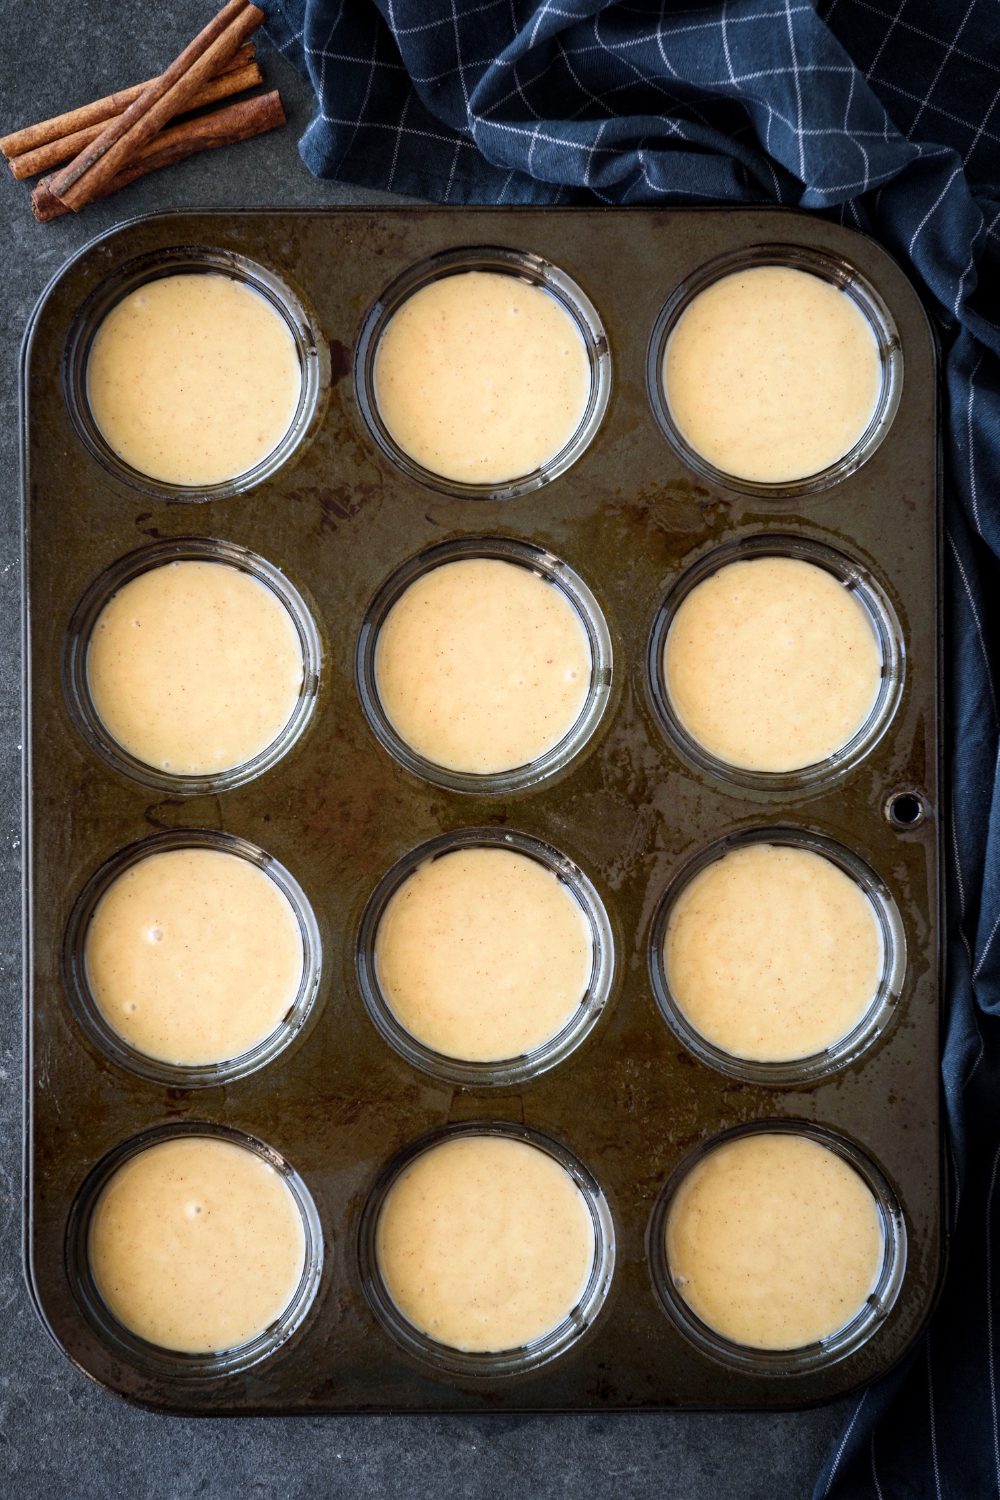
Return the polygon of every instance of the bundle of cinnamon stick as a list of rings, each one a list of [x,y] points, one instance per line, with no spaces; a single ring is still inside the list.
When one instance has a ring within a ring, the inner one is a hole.
[[[31,193],[33,213],[43,223],[112,193],[155,168],[177,162],[196,152],[244,140],[286,123],[278,91],[265,94],[170,125],[171,120],[261,84],[262,78],[249,37],[264,21],[264,12],[247,0],[230,0],[162,75],[0,139],[0,150],[17,180],[48,171]]]

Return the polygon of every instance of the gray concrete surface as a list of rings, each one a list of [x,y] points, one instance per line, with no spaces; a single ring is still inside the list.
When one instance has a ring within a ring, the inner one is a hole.
[[[17,418],[17,356],[23,327],[42,288],[71,252],[124,217],[174,206],[324,205],[394,200],[314,180],[298,158],[296,144],[311,109],[311,94],[280,57],[263,53],[267,85],[281,89],[291,121],[284,130],[236,148],[207,154],[143,179],[121,195],[42,227],[30,215],[27,188],[0,169],[0,743],[0,1495],[5,1500],[191,1500],[299,1500],[406,1496],[411,1500],[487,1500],[517,1494],[527,1500],[643,1500],[805,1500],[843,1419],[845,1406],[785,1415],[665,1415],[487,1419],[379,1418],[192,1420],[160,1418],[127,1407],[77,1374],[49,1342],[28,1301],[22,1278],[20,1188],[21,1078],[19,882],[19,628]],[[212,0],[74,0],[0,0],[0,135],[153,74],[175,55],[213,12]]]

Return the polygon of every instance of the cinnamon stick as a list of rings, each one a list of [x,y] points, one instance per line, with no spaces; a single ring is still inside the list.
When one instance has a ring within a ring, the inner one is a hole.
[[[265,19],[262,10],[244,0],[231,0],[170,67],[121,114],[110,122],[100,136],[52,179],[49,190],[75,211],[102,193],[104,188],[136,159],[144,147],[174,116],[183,112],[201,87]]]
[[[101,133],[105,125],[100,122],[10,158],[8,164],[15,179],[20,180],[49,170],[74,157]],[[188,108],[192,109],[206,106],[260,84],[264,80],[257,64],[251,60],[246,66],[221,73],[207,83],[189,103]]]
[[[105,197],[157,168],[175,163],[197,152],[239,142],[283,125],[286,119],[278,91],[273,91],[188,121],[164,131],[145,145],[140,156],[102,187],[97,197]],[[70,211],[69,206],[50,191],[51,177],[42,180],[32,192],[32,208],[37,220],[46,222]]]
[[[0,140],[0,154],[9,159],[28,153],[97,125],[102,125],[108,120],[124,112],[154,80],[150,79],[60,115],[16,131]],[[217,76],[243,68],[254,60],[256,48],[254,43],[248,43],[221,67]]]

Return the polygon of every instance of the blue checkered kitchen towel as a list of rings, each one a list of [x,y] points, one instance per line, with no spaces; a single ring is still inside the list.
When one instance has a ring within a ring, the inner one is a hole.
[[[949,1016],[943,1071],[956,1183],[956,1229],[945,1293],[927,1337],[909,1365],[863,1393],[818,1483],[816,1497],[972,1499],[1000,1495],[1000,1193],[1000,782],[1000,0],[820,0],[738,0],[692,9],[654,0],[263,0],[271,41],[312,80],[319,106],[300,146],[307,165],[318,175],[453,203],[612,204],[782,203],[822,211],[876,236],[908,270],[936,314],[945,360],[950,789],[949,850]]]

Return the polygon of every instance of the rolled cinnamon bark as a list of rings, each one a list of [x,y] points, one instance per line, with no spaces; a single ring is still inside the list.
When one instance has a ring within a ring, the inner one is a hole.
[[[8,165],[15,178],[19,180],[47,171],[70,159],[98,135],[103,128],[103,124],[97,124],[86,129],[10,159]],[[255,61],[242,68],[221,74],[210,80],[189,103],[188,108],[192,109],[206,106],[260,84],[264,79]]]
[[[176,115],[185,111],[201,87],[264,21],[263,11],[244,0],[232,0],[179,57],[124,113],[111,121],[100,135],[50,181],[49,190],[76,212],[92,199],[103,195],[104,188],[139,157],[146,144]]]
[[[164,131],[146,144],[140,156],[102,188],[97,197],[106,197],[138,178],[162,166],[170,165],[202,150],[212,149],[242,141],[283,125],[286,120],[279,93],[273,91],[188,121]],[[38,222],[46,222],[70,211],[68,205],[49,191],[50,178],[41,181],[32,192],[32,208]]]
[[[101,126],[110,119],[124,112],[155,80],[150,79],[49,119],[21,129],[0,139],[0,154],[9,159],[13,159],[95,126]],[[255,60],[256,44],[248,43],[218,69],[217,76],[244,68]]]

